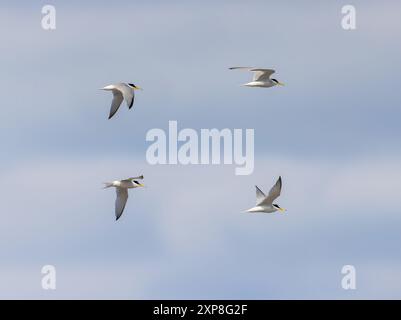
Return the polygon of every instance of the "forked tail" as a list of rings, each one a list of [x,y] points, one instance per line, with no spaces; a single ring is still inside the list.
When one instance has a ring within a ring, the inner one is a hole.
[[[104,185],[105,185],[103,189],[109,188],[113,186],[113,183],[107,182],[105,182]]]

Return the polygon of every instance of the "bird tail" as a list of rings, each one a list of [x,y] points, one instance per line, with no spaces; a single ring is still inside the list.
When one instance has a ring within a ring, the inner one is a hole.
[[[104,185],[105,185],[103,189],[109,188],[113,186],[113,183],[107,182],[105,182]]]
[[[109,85],[102,88],[98,88],[101,90],[112,90],[114,87],[111,85]]]

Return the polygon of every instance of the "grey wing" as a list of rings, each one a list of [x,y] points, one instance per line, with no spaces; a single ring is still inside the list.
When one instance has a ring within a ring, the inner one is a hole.
[[[268,195],[263,201],[264,204],[271,205],[275,199],[279,197],[281,192],[282,185],[282,181],[281,176],[280,176],[275,185],[270,190]]]
[[[257,187],[259,186],[255,186],[256,188],[256,205],[260,204],[266,197],[266,196],[263,192],[263,191],[259,190],[261,189]]]
[[[254,81],[265,81],[269,79],[271,75],[275,73],[275,70],[271,69],[267,69],[251,67],[231,67],[230,70],[234,70],[236,69],[249,71],[254,72],[253,82]]]
[[[115,203],[115,210],[116,220],[118,220],[122,214],[125,208],[128,197],[128,190],[125,188],[116,188],[116,192],[117,196]]]
[[[119,108],[123,100],[123,96],[122,94],[119,90],[113,89],[112,91],[113,95],[113,98],[110,111],[109,118],[107,119],[111,119],[117,111]]]
[[[251,70],[255,68],[253,67],[232,67],[228,68],[231,70],[235,70],[237,69],[250,71]]]
[[[135,98],[134,91],[134,90],[127,85],[126,84],[122,84],[119,88],[120,89],[128,107],[130,109],[132,108],[134,101],[134,96]]]
[[[254,76],[253,81],[264,81],[269,80],[271,75],[275,73],[275,70],[271,69],[266,69],[254,68],[250,70],[250,71],[254,72]]]

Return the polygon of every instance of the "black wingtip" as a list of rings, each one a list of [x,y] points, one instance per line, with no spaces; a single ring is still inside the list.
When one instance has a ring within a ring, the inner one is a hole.
[[[133,106],[135,97],[134,99],[134,95],[130,103],[129,104],[127,103],[129,111]]]

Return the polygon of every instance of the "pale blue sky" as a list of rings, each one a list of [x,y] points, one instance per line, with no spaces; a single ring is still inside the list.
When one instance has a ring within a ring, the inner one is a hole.
[[[296,4],[288,1],[151,2],[135,1],[51,2],[57,8],[57,30],[49,32],[41,29],[41,7],[48,2],[34,1],[23,5],[3,0],[0,15],[2,116],[0,120],[1,163],[0,244],[0,298],[250,298],[258,299],[313,298],[401,298],[401,258],[399,251],[401,220],[401,152],[400,148],[401,86],[401,4],[394,1],[333,1],[326,5],[314,0]],[[153,128],[168,129],[168,120],[177,120],[180,128],[255,128],[255,173],[246,177],[234,176],[234,166],[151,166],[146,163],[146,132]],[[122,219],[116,223],[113,214],[114,190],[101,190],[101,182],[143,173],[148,188],[133,191]],[[254,204],[254,184],[267,191],[279,175],[283,176],[283,194],[277,203],[289,209],[285,215],[246,215],[239,213]],[[129,81],[143,87],[131,112],[124,107],[111,121],[107,120],[111,95],[97,88],[118,81]],[[265,90],[240,87],[249,75],[227,70],[231,65],[250,65],[276,68],[276,78],[286,83],[285,87]],[[355,265],[357,272],[357,290],[351,292],[340,289],[341,267],[346,264]],[[41,266],[52,263],[57,269],[57,291],[48,292],[41,289]],[[341,27],[341,6],[354,3],[357,11],[357,30],[345,32]]]

